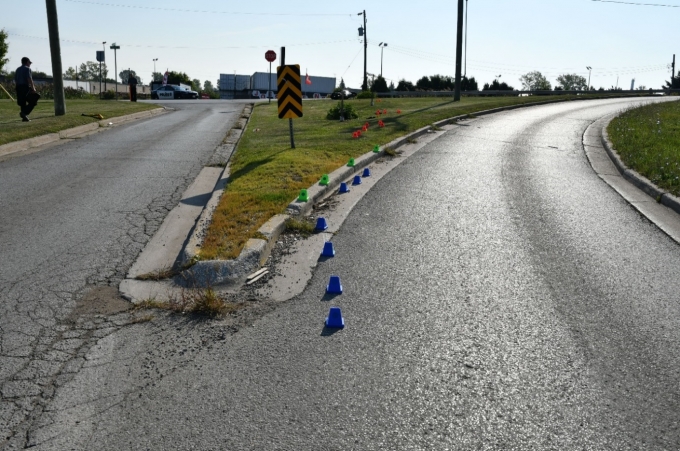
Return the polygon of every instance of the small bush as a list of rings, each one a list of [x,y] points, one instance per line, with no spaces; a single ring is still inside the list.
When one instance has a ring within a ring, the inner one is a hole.
[[[349,103],[345,103],[343,108],[344,114],[344,119],[357,119],[359,116],[354,107]],[[339,102],[330,109],[327,115],[326,120],[340,120],[340,104]]]
[[[305,220],[292,217],[286,221],[286,231],[296,233],[306,237],[314,233],[315,229],[315,224]]]
[[[358,94],[356,98],[359,99],[371,99],[375,97],[375,93],[370,91],[362,91],[362,92]]]
[[[116,98],[115,93],[113,90],[107,90],[102,93],[102,99],[107,100],[113,100]]]

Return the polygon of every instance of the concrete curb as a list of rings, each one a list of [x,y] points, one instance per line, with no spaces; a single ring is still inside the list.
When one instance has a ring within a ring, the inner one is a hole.
[[[431,132],[433,127],[441,127],[464,119],[517,109],[576,100],[597,100],[595,99],[559,99],[540,102],[502,107],[452,117],[436,122],[431,126],[426,126],[381,146],[379,152],[369,152],[355,159],[355,167],[342,166],[329,174],[329,184],[325,186],[316,184],[308,188],[308,202],[300,202],[296,199],[287,206],[287,214],[274,216],[257,231],[267,239],[250,239],[236,260],[214,260],[198,262],[175,278],[175,283],[183,286],[202,287],[237,282],[266,262],[272,248],[279,236],[285,229],[285,222],[290,216],[307,215],[312,209],[314,205],[333,192],[341,182],[350,179],[353,175],[377,160],[386,156],[386,149],[395,150],[412,140]],[[224,184],[222,189],[217,189],[198,222],[208,224],[229,178],[222,177],[219,182]],[[182,254],[185,262],[191,262],[197,254],[195,250],[202,241],[202,237],[194,231]]]
[[[614,118],[614,117],[606,122],[602,128],[601,140],[603,147],[621,176],[661,204],[671,209],[680,215],[680,199],[658,187],[645,177],[633,170],[629,168],[623,163],[610,140],[606,129]]]
[[[88,133],[96,131],[101,128],[105,128],[125,123],[136,120],[154,116],[169,111],[164,108],[157,108],[127,115],[110,118],[60,131],[55,133],[51,133],[19,141],[8,143],[0,146],[0,156],[23,151],[62,140],[72,138]]]

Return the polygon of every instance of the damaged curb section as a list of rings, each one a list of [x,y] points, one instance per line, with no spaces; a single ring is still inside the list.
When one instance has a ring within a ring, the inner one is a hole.
[[[126,123],[131,121],[155,116],[170,111],[165,108],[156,108],[127,115],[114,117],[83,125],[59,131],[55,133],[51,133],[19,141],[8,143],[0,146],[0,156],[22,151],[59,141],[59,140],[77,137],[86,133],[96,131],[101,128],[105,128]]]
[[[666,191],[658,187],[648,179],[637,172],[627,167],[620,158],[608,136],[607,129],[614,117],[606,122],[602,128],[601,141],[604,148],[621,176],[661,204],[671,209],[680,215],[680,199]]]
[[[347,180],[370,164],[387,155],[386,149],[395,150],[407,143],[440,127],[468,118],[492,114],[515,109],[562,102],[568,100],[552,100],[543,102],[502,107],[457,116],[439,121],[396,139],[381,147],[379,152],[369,152],[355,159],[355,167],[342,166],[329,174],[329,183],[325,186],[316,184],[308,188],[308,202],[301,202],[296,199],[288,205],[286,214],[275,215],[257,231],[266,239],[249,239],[238,257],[233,260],[215,260],[197,261],[194,265],[180,273],[174,280],[179,286],[206,287],[224,284],[237,283],[266,262],[273,246],[280,235],[285,229],[287,220],[292,216],[306,216],[318,202],[335,191],[341,182]],[[180,256],[183,265],[189,265],[197,259],[197,251],[203,242],[204,232],[210,222],[212,214],[217,205],[226,186],[228,178],[223,175],[200,218]],[[224,174],[228,173],[227,167]],[[246,132],[244,126],[242,132]]]

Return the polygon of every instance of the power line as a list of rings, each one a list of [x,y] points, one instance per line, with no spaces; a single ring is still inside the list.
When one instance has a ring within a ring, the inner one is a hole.
[[[348,16],[352,16],[352,14],[324,13],[266,13],[223,11],[199,10],[180,9],[131,5],[127,5],[107,3],[102,3],[79,0],[64,0],[68,2],[86,4],[99,6],[116,7],[140,9],[179,12],[200,13],[221,14],[242,15],[265,16]]]
[[[629,2],[613,0],[592,0],[590,1],[598,2],[611,3],[641,6],[663,7],[676,8],[680,8],[680,5],[652,4],[654,3],[645,3]]]
[[[271,45],[236,46],[214,47],[201,47],[179,46],[158,46],[120,43],[125,47],[138,48],[172,49],[192,49],[211,50],[234,49],[249,49],[266,48],[271,47]],[[305,43],[290,44],[286,46],[292,47],[301,46],[321,45],[351,42],[355,42],[353,39],[351,40],[346,40],[328,41]],[[75,40],[67,39],[60,39],[60,41],[80,44],[95,45],[101,45],[101,42]],[[44,37],[25,35],[12,33],[8,33],[10,36],[44,40],[49,38]]]

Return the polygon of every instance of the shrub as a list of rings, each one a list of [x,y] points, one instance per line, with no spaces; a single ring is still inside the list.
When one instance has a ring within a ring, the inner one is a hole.
[[[359,116],[352,104],[345,102],[344,107],[344,119],[357,119]],[[339,101],[336,105],[331,108],[327,114],[327,120],[340,120],[340,105]]]
[[[81,88],[77,89],[70,87],[64,88],[65,99],[91,99],[93,96],[85,91]]]
[[[358,94],[356,98],[359,99],[369,99],[374,98],[375,94],[373,92],[369,91],[362,91],[362,92]]]
[[[113,90],[107,90],[102,93],[102,99],[107,100],[112,100],[116,98],[115,93]]]

